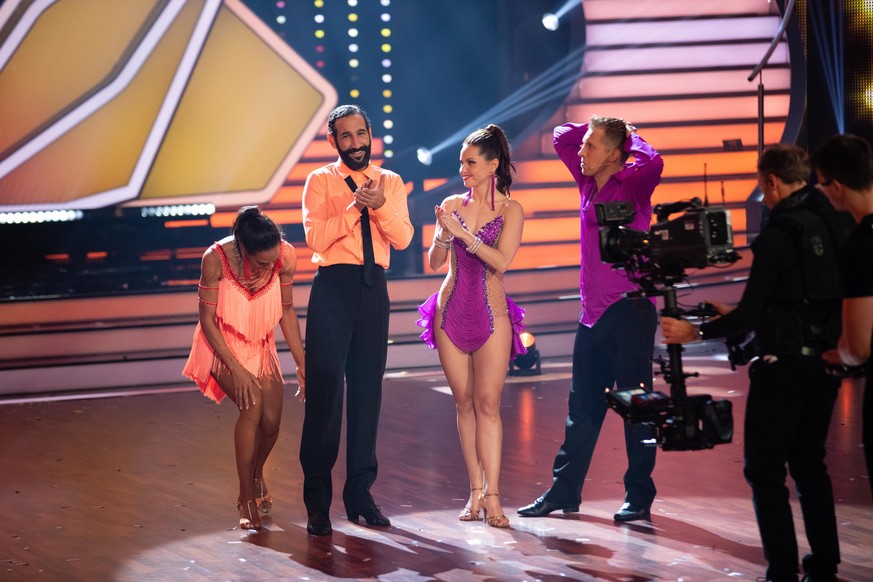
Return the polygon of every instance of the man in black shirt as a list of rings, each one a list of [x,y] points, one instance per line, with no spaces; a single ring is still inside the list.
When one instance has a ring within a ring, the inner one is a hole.
[[[873,361],[870,357],[873,332],[873,157],[870,144],[862,138],[851,135],[837,135],[827,140],[813,155],[819,188],[837,209],[850,211],[858,226],[842,250],[840,262],[845,292],[842,320],[842,332],[837,349],[826,352],[822,357],[830,363],[856,366],[866,364],[866,383],[863,408],[863,442],[869,482],[873,492],[873,452]]]
[[[841,288],[835,262],[839,239],[830,234],[836,213],[823,195],[807,184],[810,169],[806,152],[792,145],[779,145],[767,147],[758,161],[758,182],[771,213],[769,223],[752,244],[753,260],[747,285],[736,309],[716,305],[722,316],[698,327],[684,320],[667,317],[660,319],[665,342],[673,344],[729,336],[754,329],[760,356],[749,369],[750,385],[746,408],[744,442],[744,474],[752,489],[754,505],[766,561],[768,580],[797,582],[798,551],[786,480],[786,464],[795,482],[803,514],[806,533],[812,552],[803,562],[810,580],[834,580],[840,558],[832,486],[824,461],[826,439],[840,380],[827,374],[821,354],[834,345],[839,334]]]

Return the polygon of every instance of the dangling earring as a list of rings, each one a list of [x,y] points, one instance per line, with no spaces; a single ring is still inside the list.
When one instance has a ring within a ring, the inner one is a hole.
[[[494,211],[495,209],[494,203],[495,187],[495,176],[493,172],[491,175],[491,210]]]
[[[466,206],[471,199],[472,197],[473,189],[471,186],[468,190],[468,192],[465,197],[462,204],[464,206]]]

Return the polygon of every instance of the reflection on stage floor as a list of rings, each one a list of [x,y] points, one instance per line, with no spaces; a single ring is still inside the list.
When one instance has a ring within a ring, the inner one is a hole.
[[[622,475],[626,464],[620,417],[609,411],[588,476],[579,513],[520,519],[514,509],[530,502],[549,487],[552,461],[563,435],[570,370],[569,361],[545,360],[542,376],[509,378],[503,397],[504,446],[500,498],[512,525],[508,531],[456,520],[469,489],[460,453],[451,398],[440,370],[394,371],[386,375],[378,446],[379,476],[372,492],[393,526],[371,529],[345,520],[340,494],[345,467],[342,450],[334,473],[333,536],[319,539],[306,534],[298,455],[303,406],[293,399],[294,386],[287,388],[281,436],[264,473],[275,503],[258,534],[238,530],[232,435],[236,414],[230,402],[217,407],[188,386],[102,398],[34,401],[0,406],[2,493],[5,579],[87,580],[465,580],[750,581],[763,576],[765,567],[749,492],[742,475],[742,422],[747,382],[744,369],[733,373],[726,362],[710,356],[687,357],[684,367],[701,375],[689,380],[689,393],[705,392],[734,402],[734,442],[703,451],[659,452],[655,478],[659,490],[650,521],[617,525],[611,517],[623,501]],[[834,484],[843,557],[840,580],[873,580],[873,509],[860,444],[861,385],[846,383],[840,393],[830,435],[828,463]],[[792,500],[802,554],[808,551],[796,499]],[[655,384],[666,391],[661,377]]]

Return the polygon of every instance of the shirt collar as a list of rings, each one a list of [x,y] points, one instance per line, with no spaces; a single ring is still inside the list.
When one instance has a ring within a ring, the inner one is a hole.
[[[360,171],[350,169],[339,157],[335,163],[335,170],[343,177],[351,176],[354,178],[358,176],[371,178],[374,175],[378,173],[372,163],[367,166],[364,170]]]

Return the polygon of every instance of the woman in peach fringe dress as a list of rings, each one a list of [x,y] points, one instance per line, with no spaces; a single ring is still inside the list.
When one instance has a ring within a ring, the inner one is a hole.
[[[274,336],[275,326],[279,325],[297,366],[298,399],[302,401],[305,395],[304,349],[292,296],[293,277],[296,267],[296,250],[284,240],[280,228],[254,205],[239,209],[231,235],[213,244],[203,255],[199,288],[199,322],[195,330],[192,349],[182,374],[196,383],[204,395],[218,403],[227,395],[240,409],[234,435],[239,488],[238,506],[241,529],[261,529],[259,512],[268,513],[273,503],[263,479],[264,464],[278,437],[283,401],[283,383]]]

